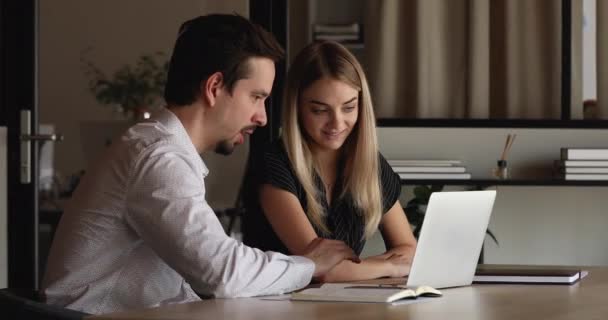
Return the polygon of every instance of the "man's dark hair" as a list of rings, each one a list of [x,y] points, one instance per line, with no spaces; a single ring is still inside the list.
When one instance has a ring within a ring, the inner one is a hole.
[[[201,82],[206,80],[209,76],[216,72],[222,72],[224,84],[231,93],[236,81],[247,77],[250,71],[248,62],[250,57],[263,57],[271,59],[276,62],[284,57],[284,50],[272,35],[261,27],[238,15],[218,14],[201,16],[183,23],[180,28],[170,63],[165,90],[165,100],[168,105],[178,106],[187,105],[193,103],[199,93]]]

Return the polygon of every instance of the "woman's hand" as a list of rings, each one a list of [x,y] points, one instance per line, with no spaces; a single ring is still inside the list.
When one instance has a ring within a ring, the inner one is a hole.
[[[411,260],[407,257],[403,255],[393,254],[386,259],[386,261],[389,266],[389,277],[404,277],[408,275],[410,270],[411,264]]]
[[[315,270],[312,278],[320,279],[322,280],[328,272],[341,262],[345,260],[349,260],[355,263],[360,263],[361,261],[351,248],[346,245],[343,241],[325,239],[321,238],[315,238],[308,246],[303,256],[308,258],[315,263]]]
[[[403,277],[408,275],[411,265],[411,259],[404,255],[396,253],[388,252],[383,254],[367,258],[366,260],[382,266],[383,271],[385,277]]]

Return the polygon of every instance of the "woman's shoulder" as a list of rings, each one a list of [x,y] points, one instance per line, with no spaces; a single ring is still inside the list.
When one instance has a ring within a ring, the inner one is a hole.
[[[382,186],[383,202],[383,211],[384,213],[388,212],[399,198],[401,191],[401,180],[398,174],[395,173],[392,167],[384,157],[383,155],[379,153],[379,160],[380,182]]]
[[[381,171],[384,172],[384,171],[393,172],[392,168],[386,159],[382,154],[381,152],[378,152],[378,166]]]
[[[299,185],[296,175],[293,169],[284,146],[281,140],[278,140],[266,145],[264,149],[264,161],[260,166],[256,166],[256,168],[259,172],[259,178],[262,183],[268,183],[291,192],[298,195]]]
[[[380,152],[378,153],[379,157],[378,166],[379,174],[381,182],[385,187],[395,185],[395,184],[400,185],[400,179],[398,175],[394,171],[392,167]],[[393,188],[395,187],[390,187]]]
[[[288,161],[288,157],[287,152],[281,140],[279,139],[265,145],[264,150],[264,157],[267,159],[277,159],[282,161],[283,162]]]
[[[285,174],[293,175],[293,169],[286,150],[281,140],[277,140],[267,144],[264,149],[264,166],[266,169],[268,171],[279,170]]]

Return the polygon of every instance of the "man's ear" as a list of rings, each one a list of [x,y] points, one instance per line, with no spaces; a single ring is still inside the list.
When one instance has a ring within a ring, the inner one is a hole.
[[[224,81],[222,72],[215,72],[207,78],[207,80],[201,83],[201,87],[200,90],[203,97],[206,101],[209,106],[213,107],[216,103],[217,98],[224,86]]]

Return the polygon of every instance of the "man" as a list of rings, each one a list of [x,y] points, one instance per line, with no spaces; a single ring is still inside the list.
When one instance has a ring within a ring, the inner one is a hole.
[[[199,294],[220,297],[233,297],[283,293],[301,288],[309,283],[312,277],[322,276],[344,259],[359,260],[343,242],[317,238],[310,246],[304,256],[289,256],[250,248],[226,235],[214,213],[205,200],[204,176],[209,172],[198,154],[211,150],[227,155],[259,126],[266,125],[264,100],[270,93],[275,74],[274,62],[281,58],[283,51],[270,34],[243,18],[235,15],[210,15],[188,21],[181,26],[170,64],[165,96],[168,108],[153,119],[130,128],[120,139],[112,144],[97,165],[90,169],[82,180],[64,214],[51,249],[43,287],[48,302],[91,313],[104,313],[129,309],[200,300]]]

